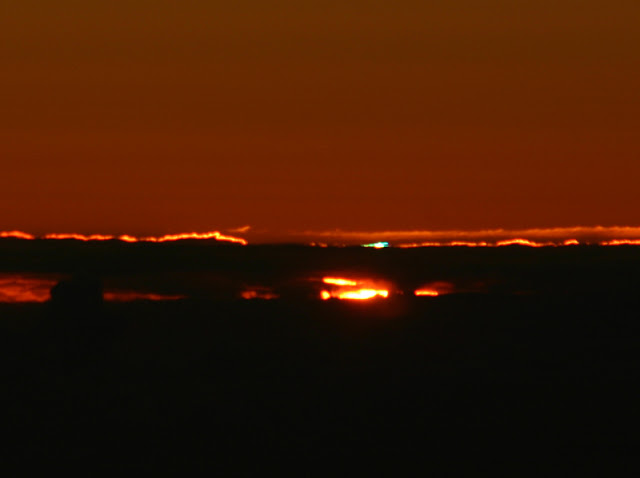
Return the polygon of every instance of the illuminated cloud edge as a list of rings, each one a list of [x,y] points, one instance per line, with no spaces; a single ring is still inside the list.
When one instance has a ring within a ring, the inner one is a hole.
[[[521,244],[522,245],[566,245],[587,244],[618,245],[631,244],[640,246],[640,227],[632,226],[578,226],[570,227],[514,229],[452,230],[395,230],[373,231],[353,231],[341,230],[307,231],[292,233],[298,237],[321,243],[352,245],[388,241],[394,246],[438,246],[457,245],[464,246]]]
[[[87,235],[75,233],[51,233],[41,236],[37,236],[21,231],[0,231],[0,238],[4,238],[30,240],[40,239],[51,240],[64,240],[93,241],[109,241],[114,240],[131,243],[142,242],[162,243],[183,240],[214,240],[239,244],[244,245],[249,244],[245,239],[231,235],[223,234],[219,231],[199,232],[182,233],[159,236],[155,236],[139,237],[125,234],[121,235],[105,235],[97,234]]]

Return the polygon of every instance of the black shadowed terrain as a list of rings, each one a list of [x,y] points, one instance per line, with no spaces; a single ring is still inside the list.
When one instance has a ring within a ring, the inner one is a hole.
[[[0,243],[0,273],[60,276],[50,302],[37,304],[0,304],[0,370],[3,382],[0,459],[3,466],[43,470],[72,468],[87,475],[167,471],[181,473],[212,469],[224,476],[270,474],[286,470],[302,476],[351,473],[401,475],[426,473],[507,476],[609,476],[631,472],[636,463],[640,402],[636,389],[640,375],[640,248],[588,246],[534,249],[515,247],[483,249],[449,248],[409,249],[315,248],[296,246],[233,246],[187,241],[171,244],[138,244],[7,240]],[[318,299],[324,275],[373,278],[393,285],[390,298],[358,302]],[[179,295],[182,300],[119,302],[100,301],[101,291],[110,289]],[[412,290],[435,283],[449,283],[451,293],[427,298],[413,297]],[[275,300],[242,300],[239,294],[247,287],[265,287],[281,297]]]

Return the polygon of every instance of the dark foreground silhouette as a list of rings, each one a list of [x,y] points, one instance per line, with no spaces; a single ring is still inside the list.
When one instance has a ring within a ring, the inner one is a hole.
[[[50,306],[54,315],[62,319],[72,318],[80,320],[84,319],[89,320],[94,319],[99,312],[103,305],[103,288],[100,278],[86,274],[77,274],[68,279],[65,279],[57,283],[51,290]]]
[[[619,307],[637,310],[637,301],[610,304],[593,301],[544,301],[520,297],[459,296],[419,301],[389,301],[381,305],[307,302],[147,303],[106,306],[105,315],[123,325],[111,341],[96,348],[90,320],[70,333],[51,326],[44,306],[2,306],[3,438],[2,463],[27,468],[71,467],[91,474],[169,470],[182,473],[203,469],[253,474],[287,470],[305,475],[337,472],[407,474],[410,470],[525,475],[573,473],[610,476],[634,464],[640,414],[636,390],[640,356],[637,343],[638,325],[632,312],[621,314]]]
[[[95,300],[96,285],[73,283],[61,304],[56,291],[50,304],[0,305],[0,367],[2,390],[0,463],[4,469],[45,472],[60,470],[94,476],[166,471],[179,474],[207,471],[224,476],[277,474],[287,471],[303,476],[360,475],[623,476],[636,471],[640,420],[637,387],[640,376],[640,300],[633,285],[639,269],[637,259],[617,260],[597,250],[580,257],[559,255],[552,260],[514,252],[473,261],[474,255],[450,261],[453,277],[472,276],[491,271],[493,277],[513,279],[482,293],[461,293],[423,299],[406,296],[361,303],[293,298],[267,301],[194,299],[168,302],[101,303]],[[565,289],[552,289],[545,283],[532,293],[517,293],[545,270],[557,272],[548,282],[558,284],[574,279]],[[265,255],[255,270],[238,261],[234,269],[265,277],[271,269]],[[407,282],[421,270],[432,270],[414,260],[415,268],[404,267]],[[383,256],[373,256],[379,265],[360,260],[359,267],[370,271],[384,265]]]

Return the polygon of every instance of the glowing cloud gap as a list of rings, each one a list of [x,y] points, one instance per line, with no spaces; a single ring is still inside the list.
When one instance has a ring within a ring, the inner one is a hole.
[[[328,277],[326,277],[322,279],[323,283],[331,285],[344,286],[356,286],[358,283],[355,281],[347,279]]]
[[[322,280],[323,284],[334,286],[331,290],[322,290],[319,297],[324,301],[332,298],[347,300],[365,300],[377,298],[389,298],[389,290],[385,288],[381,288],[381,284],[371,280],[354,280],[345,278],[333,277],[324,277]]]
[[[434,290],[426,289],[419,289],[414,292],[415,296],[421,297],[426,296],[435,297],[440,295],[438,291]]]
[[[389,290],[363,289],[358,290],[337,292],[335,296],[339,299],[364,300],[371,299],[377,297],[387,298],[389,294]]]

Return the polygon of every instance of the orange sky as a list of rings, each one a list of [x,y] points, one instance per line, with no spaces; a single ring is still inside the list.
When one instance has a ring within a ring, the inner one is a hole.
[[[160,234],[183,231],[224,229],[246,225],[284,235],[291,231],[339,228],[351,230],[517,228],[640,224],[640,141],[638,137],[640,122],[640,3],[636,1],[441,1],[268,2],[160,1],[96,2],[8,0],[0,17],[0,230],[19,229],[34,233],[57,232]]]

